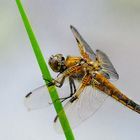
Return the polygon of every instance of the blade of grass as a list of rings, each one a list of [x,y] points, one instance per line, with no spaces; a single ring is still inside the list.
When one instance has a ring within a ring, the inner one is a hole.
[[[52,78],[46,64],[42,54],[38,43],[34,33],[33,31],[30,23],[24,9],[20,0],[16,0],[17,5],[23,21],[25,27],[31,43],[36,57],[41,71],[44,78],[49,80],[53,79]],[[63,112],[60,116],[59,114],[59,119],[64,132],[65,136],[67,140],[74,140],[74,136],[70,127],[68,120],[64,111]],[[55,102],[54,104],[55,109],[57,113],[58,113],[63,110],[63,107],[60,101],[58,99],[55,103],[56,99],[60,98],[59,97],[58,94],[56,90],[55,86],[50,86],[52,87],[48,87],[48,88],[52,102]],[[45,80],[46,84],[47,86],[47,83]]]

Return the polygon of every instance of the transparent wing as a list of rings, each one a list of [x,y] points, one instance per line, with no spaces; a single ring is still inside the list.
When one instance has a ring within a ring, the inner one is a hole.
[[[32,91],[25,96],[24,103],[28,110],[32,110],[39,109],[47,107],[51,105],[50,103],[52,103],[48,90],[46,86],[47,85],[42,85],[44,86],[41,86]],[[59,92],[59,97],[62,98],[66,97],[70,95],[70,88],[68,79],[66,79],[66,81],[64,85],[60,88],[57,88],[58,94]]]
[[[39,109],[49,106],[51,102],[48,91],[46,85],[44,85],[32,91],[25,96],[24,103],[28,110],[32,110]]]
[[[71,103],[69,100],[66,104],[65,103],[64,109],[68,118],[71,127],[74,128],[88,118],[94,114],[103,104],[106,99],[107,99],[108,95],[96,89],[91,86],[87,86],[85,90],[83,91],[78,99]],[[57,132],[61,132],[61,126],[58,117],[56,117],[54,122],[54,126]],[[58,116],[61,115],[61,112],[60,112]]]
[[[86,53],[89,57],[91,60],[95,60],[96,56],[95,58],[95,54],[91,48],[83,38],[77,30],[76,28],[71,25],[70,27],[75,37],[77,42],[80,49],[80,52],[84,51],[84,53]],[[82,53],[81,54],[82,56]]]
[[[101,69],[100,73],[104,75],[107,79],[114,80],[118,80],[119,78],[119,76],[115,69],[113,65],[106,54],[103,52],[99,50],[96,50],[96,56],[98,60],[101,64],[102,69]]]

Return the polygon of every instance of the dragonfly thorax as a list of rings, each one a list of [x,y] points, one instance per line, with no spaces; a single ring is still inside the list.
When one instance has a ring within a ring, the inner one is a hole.
[[[84,63],[84,65],[83,63],[84,71],[88,71],[88,72],[92,73],[100,70],[101,68],[99,64],[99,62],[98,64],[95,60],[95,62],[91,61],[88,61]]]

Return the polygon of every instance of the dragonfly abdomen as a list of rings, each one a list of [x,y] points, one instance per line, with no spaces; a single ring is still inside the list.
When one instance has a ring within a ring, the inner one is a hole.
[[[140,105],[139,105],[132,100],[127,97],[120,92],[121,91],[117,92],[117,91],[113,93],[115,94],[110,94],[110,96],[114,98],[114,99],[118,101],[129,108],[139,113],[140,115]]]
[[[128,98],[128,97],[121,93],[121,91],[120,91],[111,83],[105,78],[101,75],[99,74],[97,74],[95,78],[97,78],[95,79],[101,83],[98,85],[96,85],[97,88],[107,94],[112,97],[116,100],[118,101],[132,110],[133,110],[138,113],[140,114],[140,105],[139,105],[132,100]]]

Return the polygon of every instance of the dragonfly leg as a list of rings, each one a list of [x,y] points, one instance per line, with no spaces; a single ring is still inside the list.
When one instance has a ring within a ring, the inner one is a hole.
[[[61,103],[70,98],[74,95],[76,91],[76,87],[74,81],[72,77],[69,77],[70,91],[70,95],[69,96],[57,99],[53,102],[57,102],[55,101],[60,100],[61,102]],[[51,104],[52,104],[52,103],[51,102]]]
[[[61,102],[61,103],[68,99],[72,97],[72,95],[62,98],[60,98]]]
[[[55,80],[56,86],[60,88],[60,86],[61,88],[65,80],[65,76],[64,75],[59,83],[57,80]]]
[[[46,79],[43,75],[43,79],[47,82],[47,86],[49,87],[55,85],[57,87],[62,87],[63,84],[65,79],[65,76],[62,77],[61,81],[58,82],[58,81],[54,79],[50,80]]]
[[[73,79],[70,75],[69,79],[70,89],[70,95],[66,97],[62,98],[60,98],[61,102],[63,102],[68,99],[72,97],[76,92],[76,87]]]
[[[70,95],[71,95],[75,94],[76,90],[76,85],[75,87],[74,79],[71,77],[69,77],[70,90]]]
[[[80,85],[78,89],[71,99],[70,98],[70,102],[72,102],[79,98],[79,97],[86,86],[87,86],[91,83],[92,77],[91,75],[87,73],[88,74],[84,74],[86,75],[84,76]]]
[[[59,100],[61,101],[61,103],[70,98],[74,95],[73,94],[69,94],[71,95],[63,98],[56,99],[53,103],[49,103],[52,104]]]
[[[43,76],[42,75],[43,78],[46,82],[48,87],[55,85],[53,81],[55,80],[53,79],[51,80],[47,79]]]

